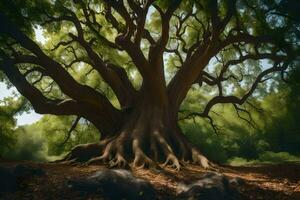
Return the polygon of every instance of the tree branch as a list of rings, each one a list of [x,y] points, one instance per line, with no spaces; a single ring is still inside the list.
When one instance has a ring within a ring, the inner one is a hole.
[[[75,120],[73,122],[71,127],[67,133],[67,135],[63,142],[58,146],[62,146],[66,144],[66,143],[70,138],[71,134],[76,128],[81,118],[81,116],[77,116]]]
[[[80,106],[77,101],[69,99],[63,100],[54,100],[47,98],[36,88],[30,84],[14,65],[16,63],[12,60],[6,57],[0,64],[0,69],[3,71],[10,81],[17,89],[20,93],[30,101],[34,109],[37,113],[44,114],[67,115],[76,115],[81,113]]]
[[[279,72],[287,69],[287,63],[283,64],[282,66],[278,67],[278,63],[275,63],[273,67],[270,68],[265,70],[259,74],[254,82],[248,91],[241,98],[234,96],[217,96],[211,99],[207,104],[203,112],[203,115],[208,115],[209,112],[214,105],[222,103],[229,103],[241,105],[246,102],[246,101],[253,93],[257,87],[258,85],[265,76],[274,72]]]
[[[70,17],[64,16],[60,17],[61,20],[65,20],[69,21],[73,23],[77,31],[78,35],[76,36],[71,33],[68,35],[73,39],[70,41],[76,41],[84,48],[92,62],[90,63],[93,68],[97,70],[97,72],[101,75],[104,80],[112,89],[116,95],[122,107],[129,107],[132,103],[134,96],[135,91],[126,73],[118,73],[110,68],[99,56],[93,49],[89,43],[85,40],[84,36],[84,32],[79,20],[74,12],[66,8],[65,8],[71,15]],[[120,47],[108,41],[100,35],[98,31],[94,29],[93,24],[90,20],[85,5],[81,1],[81,6],[83,10],[85,16],[86,22],[88,27],[93,30],[99,38],[110,46],[114,48],[120,49]]]
[[[25,58],[30,58],[32,62],[28,63],[33,63],[43,67],[46,71],[49,76],[59,85],[63,93],[64,93],[76,101],[81,102],[81,104],[92,107],[97,110],[101,111],[105,108],[106,113],[106,117],[111,119],[113,121],[121,119],[121,113],[109,102],[105,96],[88,86],[79,84],[60,64],[52,59],[43,52],[38,45],[20,31],[17,27],[13,25],[7,17],[0,12],[0,21],[3,27],[0,31],[0,33],[9,35],[22,45],[25,48],[36,56],[27,57]],[[30,95],[26,96],[30,99]]]

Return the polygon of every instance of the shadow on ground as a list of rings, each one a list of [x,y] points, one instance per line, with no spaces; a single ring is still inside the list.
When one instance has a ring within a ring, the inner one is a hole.
[[[133,170],[132,176],[144,179],[155,189],[155,198],[164,200],[173,199],[189,199],[188,195],[182,195],[194,186],[193,192],[200,192],[205,185],[210,184],[208,180],[212,178],[204,179],[216,173],[215,179],[221,183],[221,188],[228,183],[238,192],[240,199],[253,200],[261,199],[266,200],[296,200],[300,199],[300,164],[285,164],[283,165],[268,165],[256,166],[238,167],[220,166],[217,171],[211,172],[202,169],[194,165],[189,165],[179,172],[172,169],[158,170]],[[15,169],[19,164],[29,167],[28,169],[34,169],[29,173],[39,173],[37,174],[26,174],[25,176],[17,177],[17,184],[15,189],[4,193],[0,193],[0,199],[21,199],[35,199],[39,200],[62,199],[95,199],[102,200],[110,199],[99,192],[90,192],[75,190],[70,185],[70,180],[81,180],[107,169],[103,166],[87,166],[83,167],[58,164],[7,161],[0,161],[0,167],[8,169]],[[211,189],[212,195],[216,189]],[[192,198],[198,199],[197,195]],[[202,186],[198,188],[197,184]],[[233,196],[231,192],[229,196]],[[38,171],[33,170],[38,169]]]

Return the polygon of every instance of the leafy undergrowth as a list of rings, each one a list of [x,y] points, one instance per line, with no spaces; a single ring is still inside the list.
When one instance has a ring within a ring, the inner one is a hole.
[[[244,184],[237,187],[242,196],[242,199],[251,200],[256,200],[260,199],[265,200],[295,200],[300,199],[300,164],[280,164],[278,165],[237,166],[236,167],[224,166],[220,166],[217,171],[224,174],[229,177],[238,177],[244,179]],[[6,161],[0,161],[0,166],[13,167],[20,163],[36,167],[41,168],[46,172],[46,176],[28,178],[25,180],[20,180],[20,186],[17,192],[13,193],[0,194],[0,199],[10,200],[11,199],[33,199],[31,200],[69,199],[80,200],[78,199],[100,200],[105,199],[100,196],[83,194],[78,192],[72,191],[66,184],[69,178],[82,177],[90,174],[94,172],[106,168],[103,166],[72,166],[60,164],[40,163],[35,163],[26,161],[22,162]],[[188,165],[179,172],[171,169],[167,169],[162,171],[155,171],[139,169],[132,172],[137,176],[149,180],[158,191],[158,198],[163,200],[174,199],[178,190],[183,183],[187,184],[193,182],[201,177],[201,174],[206,171],[194,165]]]

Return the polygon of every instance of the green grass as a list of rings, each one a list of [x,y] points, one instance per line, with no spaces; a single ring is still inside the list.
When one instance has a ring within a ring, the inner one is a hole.
[[[244,158],[238,157],[234,157],[228,160],[226,164],[228,164],[232,166],[243,166],[248,165],[267,164],[272,164],[291,163],[300,163],[300,157],[298,156],[292,155],[287,152],[275,152],[267,151],[265,152],[260,154],[258,158],[259,159],[252,160],[248,160]]]

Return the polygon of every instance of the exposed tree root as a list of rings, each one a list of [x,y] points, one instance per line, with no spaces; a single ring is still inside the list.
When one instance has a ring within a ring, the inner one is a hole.
[[[79,145],[73,148],[63,159],[55,161],[56,162],[64,163],[81,162],[85,162],[89,160],[91,158],[97,156],[101,154],[101,149],[103,148],[104,144],[103,142],[98,142],[100,143],[95,143]]]
[[[169,154],[164,164],[163,165],[163,166],[167,166],[168,164],[172,165],[170,166],[176,169],[176,170],[180,170],[180,166],[181,168],[179,161],[175,155],[173,154]]]
[[[75,147],[70,153],[65,156],[65,158],[59,161],[66,164],[75,165],[79,163],[84,165],[97,164],[104,164],[111,168],[115,167],[120,168],[126,168],[130,167],[137,168],[154,168],[158,169],[162,167],[171,167],[179,171],[186,163],[193,162],[198,164],[204,168],[210,168],[210,163],[207,158],[200,153],[194,146],[187,142],[179,141],[178,142],[177,146],[166,140],[163,135],[157,132],[153,133],[150,140],[150,144],[147,144],[143,138],[130,135],[129,132],[124,132],[117,137],[105,140],[100,143],[80,145]],[[176,151],[173,150],[177,147]]]
[[[198,164],[204,168],[210,168],[210,163],[205,156],[201,154],[199,150],[192,144],[191,144],[181,132],[180,128],[176,125],[169,125],[173,123],[161,119],[162,114],[156,111],[148,110],[147,115],[143,111],[137,114],[129,120],[128,124],[125,125],[119,133],[109,138],[107,138],[96,144],[80,145],[76,147],[61,161],[70,164],[78,162],[86,164],[96,164],[98,163],[105,164],[109,167],[127,168],[130,166],[134,168],[152,168],[171,167],[179,171],[186,162],[193,162]]]

